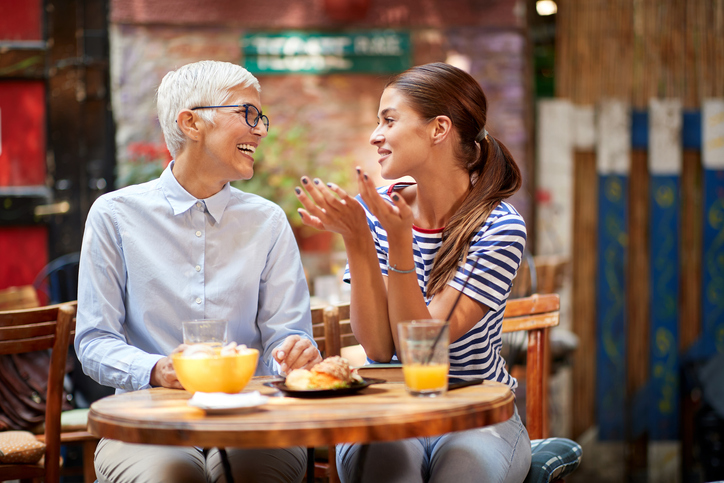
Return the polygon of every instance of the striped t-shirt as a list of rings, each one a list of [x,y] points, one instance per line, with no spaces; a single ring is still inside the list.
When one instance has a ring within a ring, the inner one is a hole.
[[[447,284],[461,291],[469,272],[475,267],[463,293],[488,307],[488,312],[475,326],[459,339],[450,345],[450,376],[463,379],[476,378],[499,381],[515,389],[518,383],[506,370],[504,360],[500,354],[502,343],[502,321],[506,303],[512,284],[520,264],[526,241],[526,228],[523,218],[510,203],[501,202],[492,212],[472,240],[467,259],[459,263],[456,275]],[[418,281],[427,304],[432,300],[425,292],[435,257],[442,244],[442,228],[430,230],[413,226],[413,250]],[[386,231],[358,195],[357,199],[365,209],[368,222],[376,248],[380,267],[383,275],[387,276],[388,245]],[[410,185],[404,182],[387,187],[381,187],[377,190],[383,198],[391,202],[389,194]],[[348,266],[344,276],[344,281],[350,281]]]

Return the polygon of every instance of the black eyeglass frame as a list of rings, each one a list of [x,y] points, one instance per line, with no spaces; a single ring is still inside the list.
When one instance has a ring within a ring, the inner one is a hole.
[[[190,109],[193,110],[205,109],[228,108],[245,108],[245,114],[244,118],[247,125],[253,128],[257,126],[260,118],[268,132],[270,126],[269,118],[265,115],[257,108],[253,105],[245,104],[240,105],[230,105],[208,106],[199,106]],[[254,109],[257,114],[255,120],[253,124],[249,121],[248,116],[249,110],[250,108]]]

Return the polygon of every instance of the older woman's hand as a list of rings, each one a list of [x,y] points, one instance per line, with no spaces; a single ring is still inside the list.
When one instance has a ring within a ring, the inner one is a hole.
[[[150,385],[154,387],[165,387],[177,389],[183,389],[183,387],[177,378],[171,357],[166,356],[160,359],[153,367],[150,378]],[[174,353],[179,349],[177,348]]]
[[[310,369],[315,365],[323,360],[320,353],[311,340],[297,335],[293,335],[286,338],[282,344],[274,350],[273,355],[276,361],[280,364],[280,368],[283,373],[288,373],[292,370],[301,368],[306,369]]]
[[[341,188],[331,183],[325,184],[318,178],[311,180],[306,176],[301,179],[306,193],[299,187],[295,188],[295,193],[304,207],[298,210],[304,224],[320,230],[325,230],[341,234],[343,238],[357,236],[369,232],[364,209],[357,200],[350,196]]]

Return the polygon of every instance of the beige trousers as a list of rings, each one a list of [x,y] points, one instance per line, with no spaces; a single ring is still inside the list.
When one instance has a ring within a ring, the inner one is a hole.
[[[202,451],[194,447],[164,446],[125,443],[102,438],[97,447],[94,461],[98,483],[226,483],[220,453],[215,449],[209,450],[206,457]],[[229,459],[235,483],[271,482],[288,483],[300,483],[305,475],[307,456],[306,449],[301,447],[276,449],[226,449]]]

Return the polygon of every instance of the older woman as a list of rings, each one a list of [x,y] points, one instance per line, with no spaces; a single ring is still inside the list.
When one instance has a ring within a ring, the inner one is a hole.
[[[156,386],[181,388],[168,355],[182,342],[181,325],[182,320],[211,318],[228,319],[229,339],[258,349],[261,354],[257,374],[271,374],[296,368],[308,368],[322,359],[312,339],[308,292],[297,246],[284,212],[272,202],[230,187],[229,181],[252,178],[255,152],[268,131],[269,120],[262,112],[259,83],[242,67],[229,63],[205,61],[184,66],[166,75],[158,89],[158,112],[166,143],[174,159],[159,179],[106,194],[96,201],[89,212],[81,253],[76,348],[85,373],[102,384],[116,387],[118,393]],[[197,448],[137,445],[102,439],[95,454],[95,467],[99,482],[202,482],[223,480],[223,469],[218,451],[203,452]],[[306,465],[306,450],[301,448],[267,450],[227,450],[236,482],[301,481]]]

